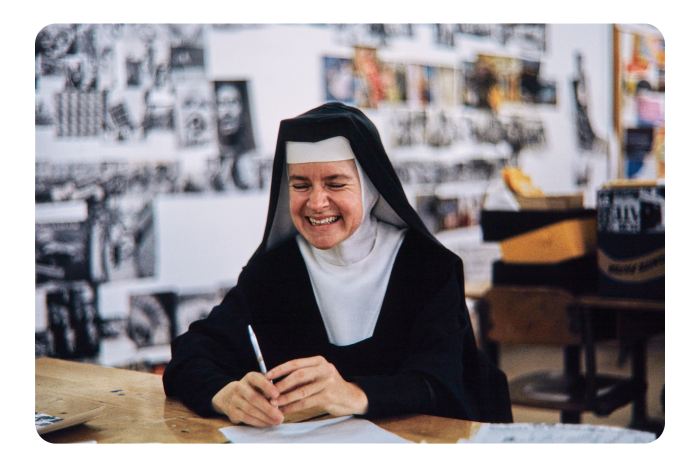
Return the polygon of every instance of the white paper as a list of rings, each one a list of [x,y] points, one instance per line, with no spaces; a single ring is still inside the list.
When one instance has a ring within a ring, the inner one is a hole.
[[[517,423],[515,424],[484,424],[469,440],[460,440],[460,442],[479,443],[648,443],[656,440],[656,435],[653,433],[616,427],[570,424],[539,424]]]
[[[366,420],[349,416],[326,420],[297,423],[288,423],[277,426],[261,428],[249,426],[238,425],[219,429],[231,443],[411,443],[404,439],[381,428]]]

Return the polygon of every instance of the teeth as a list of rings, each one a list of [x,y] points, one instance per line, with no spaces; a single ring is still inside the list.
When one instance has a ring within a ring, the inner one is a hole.
[[[335,217],[331,217],[321,220],[318,221],[311,218],[309,218],[310,223],[315,226],[325,225],[330,224],[334,222],[339,219],[339,216],[333,216]]]

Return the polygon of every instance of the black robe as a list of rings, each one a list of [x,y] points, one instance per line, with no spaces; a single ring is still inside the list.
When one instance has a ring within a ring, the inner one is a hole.
[[[512,422],[507,384],[502,372],[489,363],[477,348],[465,303],[462,261],[433,237],[410,205],[383,147],[377,130],[361,111],[333,102],[281,123],[273,168],[268,218],[262,243],[241,273],[237,284],[206,319],[194,322],[186,333],[172,342],[172,359],[162,377],[166,395],[179,398],[189,407],[203,416],[215,415],[210,399],[226,385],[259,368],[246,330],[249,324],[254,327],[268,370],[291,359],[321,355],[334,364],[343,378],[359,385],[368,397],[368,417],[415,413],[491,422]],[[314,142],[342,135],[348,139],[357,160],[381,195],[373,213],[379,220],[409,229],[395,261],[375,330],[371,337],[346,347],[330,344],[303,259],[294,238],[296,234],[286,206],[286,141]]]
[[[243,269],[237,284],[207,319],[193,323],[188,332],[173,341],[173,358],[164,375],[166,395],[178,397],[187,405],[201,415],[214,415],[210,399],[230,381],[240,380],[247,372],[259,370],[247,332],[247,325],[251,324],[256,333],[265,361],[269,369],[292,359],[321,355],[336,367],[343,378],[358,384],[368,396],[367,418],[409,413],[423,413],[463,419],[474,419],[462,386],[462,353],[465,334],[472,331],[459,301],[458,265],[452,258],[418,235],[409,232],[398,253],[375,330],[371,337],[346,347],[330,344],[313,292],[308,273],[296,243],[293,239],[261,256]]]

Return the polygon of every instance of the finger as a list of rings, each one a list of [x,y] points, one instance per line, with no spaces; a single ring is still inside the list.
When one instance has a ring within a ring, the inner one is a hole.
[[[315,407],[319,407],[324,410],[328,410],[323,404],[320,400],[320,394],[314,394],[313,396],[301,399],[287,404],[280,407],[280,410],[285,414],[297,412]]]
[[[321,392],[324,388],[323,384],[317,383],[312,383],[297,387],[297,388],[280,396],[279,401],[279,407],[285,407],[291,403],[312,397]]]
[[[260,419],[266,420],[273,424],[278,424],[283,418],[281,411],[276,407],[272,405],[269,401],[254,388],[250,388],[246,391],[243,391],[238,407],[245,412]]]
[[[289,374],[299,369],[318,365],[325,361],[324,357],[316,356],[315,357],[311,357],[292,360],[284,363],[272,369],[265,374],[266,378],[273,380]]]
[[[256,417],[239,409],[236,409],[230,418],[232,422],[237,423],[246,423],[244,424],[260,427],[266,427],[276,425],[279,423],[273,423]]]
[[[263,400],[262,404],[265,404],[261,407],[255,403],[262,403],[258,400],[253,402],[243,399],[239,402],[239,409],[242,413],[261,421],[268,425],[278,425],[283,421],[284,415],[278,408],[271,406],[267,400],[258,395],[259,398]]]
[[[273,399],[279,397],[280,393],[279,389],[264,375],[258,372],[252,372],[245,375],[244,379],[249,385],[257,389],[261,393],[268,399]]]
[[[296,370],[277,383],[275,385],[280,394],[282,395],[295,389],[298,387],[307,385],[319,379],[318,367],[313,367],[309,368],[304,368]]]

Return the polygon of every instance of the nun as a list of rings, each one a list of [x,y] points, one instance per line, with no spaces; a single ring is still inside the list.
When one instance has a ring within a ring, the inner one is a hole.
[[[166,396],[174,397],[202,416],[226,415],[232,422],[260,426],[279,425],[287,414],[314,407],[333,415],[352,415],[375,418],[415,413],[486,422],[508,422],[512,420],[506,378],[477,348],[466,308],[462,261],[432,236],[408,201],[373,123],[359,110],[339,103],[329,103],[280,123],[273,168],[268,215],[262,242],[242,271],[236,284],[206,318],[195,322],[171,344],[172,358],[162,377]],[[247,330],[252,326],[268,370],[262,374]]]

